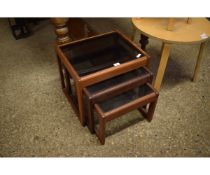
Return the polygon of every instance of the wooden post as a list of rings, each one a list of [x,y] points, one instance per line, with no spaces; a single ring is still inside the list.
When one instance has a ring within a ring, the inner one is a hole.
[[[52,18],[52,22],[55,27],[55,32],[57,36],[57,43],[60,44],[66,43],[71,41],[70,37],[69,36],[69,32],[67,24],[68,20],[68,18]]]

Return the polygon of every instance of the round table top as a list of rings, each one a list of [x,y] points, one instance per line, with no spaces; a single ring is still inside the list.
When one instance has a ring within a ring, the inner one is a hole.
[[[155,38],[165,42],[168,43],[186,44],[191,43],[200,43],[210,39],[210,22],[205,18],[191,18],[190,17],[191,21],[188,25],[187,20],[187,18],[174,18],[174,23],[173,30],[171,31],[167,30],[168,22],[169,18],[132,18],[132,21],[135,27],[143,34],[149,37]]]

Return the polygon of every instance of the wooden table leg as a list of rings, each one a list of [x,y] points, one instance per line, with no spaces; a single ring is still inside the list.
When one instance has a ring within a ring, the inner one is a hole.
[[[88,110],[86,116],[87,114],[87,121],[88,127],[91,133],[93,134],[95,131],[94,116],[94,110],[93,112],[94,107],[94,103],[89,99],[88,98],[87,106]]]
[[[164,44],[164,43],[162,43],[160,52],[162,55]]]
[[[197,78],[200,67],[201,62],[204,48],[205,48],[205,42],[204,42],[200,44],[200,47],[197,59],[196,64],[194,71],[193,77],[192,80],[193,81],[195,82]]]
[[[155,102],[150,103],[147,115],[147,119],[150,123],[152,121],[155,109],[156,108],[157,100],[153,101]]]
[[[159,91],[160,89],[164,74],[168,60],[170,52],[171,45],[166,43],[163,43],[162,51],[161,56],[160,62],[159,65],[158,70],[155,81],[154,87]]]
[[[76,90],[78,103],[79,113],[79,119],[83,127],[84,125],[85,127],[86,122],[84,114],[83,98],[83,88],[79,82],[76,82]]]
[[[105,120],[100,117],[99,120],[99,127],[97,132],[98,134],[99,139],[101,144],[104,145],[105,143]]]
[[[141,37],[139,42],[141,45],[141,49],[144,50],[146,49],[146,45],[149,43],[148,38],[148,37],[142,34],[139,36]]]
[[[64,89],[65,88],[64,77],[62,70],[62,64],[57,54],[58,67],[60,76],[61,84],[61,88]]]

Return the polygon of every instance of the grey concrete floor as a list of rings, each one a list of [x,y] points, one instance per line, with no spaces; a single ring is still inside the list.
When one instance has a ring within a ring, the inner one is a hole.
[[[12,36],[6,19],[0,19],[0,157],[7,157],[62,156],[135,156],[139,157],[146,156],[210,156],[210,46],[210,42],[207,43],[201,68],[198,80],[194,83],[190,81],[193,71],[199,46],[197,45],[174,45],[172,49],[159,99],[153,121],[149,123],[143,119],[136,123],[137,119],[142,117],[135,111],[134,111],[108,124],[107,132],[109,135],[106,139],[106,144],[101,146],[96,136],[89,133],[87,127],[82,127],[61,90],[57,64],[54,49],[55,34],[49,20],[43,21],[37,26],[33,28],[34,34],[26,39],[16,40]],[[104,32],[116,28],[129,35],[131,31],[130,19],[85,19],[100,32]],[[147,52],[151,55],[152,69],[155,74],[159,62],[161,42],[150,39]],[[135,40],[137,43],[139,37],[137,34]]]

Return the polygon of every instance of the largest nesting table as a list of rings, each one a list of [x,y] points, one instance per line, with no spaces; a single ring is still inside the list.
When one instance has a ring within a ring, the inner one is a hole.
[[[85,115],[83,99],[83,89],[89,86],[102,81],[122,74],[139,68],[143,66],[148,66],[149,62],[149,56],[143,50],[139,48],[134,44],[126,37],[118,31],[114,31],[103,34],[83,39],[60,45],[56,45],[56,50],[58,61],[59,69],[61,80],[61,85],[64,92],[71,104],[75,112],[78,116],[80,121],[83,126],[85,125],[87,121]],[[74,90],[70,87],[75,86]]]

